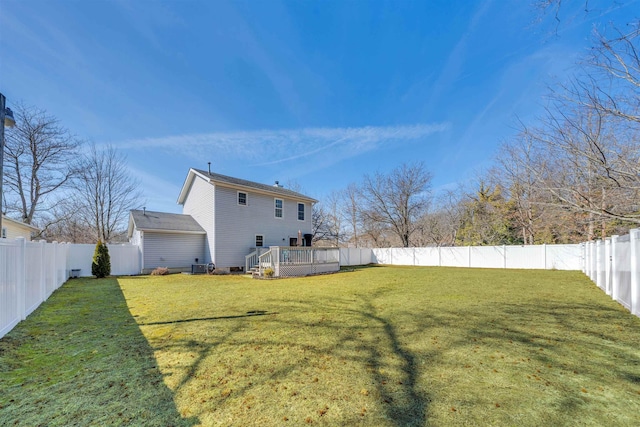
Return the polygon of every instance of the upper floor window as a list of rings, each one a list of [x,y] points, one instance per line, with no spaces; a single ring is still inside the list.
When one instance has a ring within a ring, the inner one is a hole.
[[[1,231],[1,235],[0,237],[3,238],[7,238],[7,229],[3,227]]]
[[[283,200],[281,199],[275,199],[275,217],[278,218],[283,218]]]
[[[238,205],[246,206],[247,204],[247,193],[243,192],[238,192]]]
[[[305,205],[302,203],[298,203],[298,220],[303,221],[305,220]]]

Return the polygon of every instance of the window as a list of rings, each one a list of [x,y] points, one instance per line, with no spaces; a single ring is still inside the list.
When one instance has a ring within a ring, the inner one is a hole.
[[[303,221],[305,220],[305,205],[302,203],[298,203],[298,220]]]
[[[2,230],[1,235],[0,237],[3,238],[7,238],[7,229],[3,227]]]
[[[263,247],[263,235],[256,235],[255,246],[258,247]]]
[[[275,217],[278,218],[283,218],[283,200],[281,199],[275,199]]]
[[[246,206],[247,204],[247,193],[243,192],[238,192],[238,205]]]

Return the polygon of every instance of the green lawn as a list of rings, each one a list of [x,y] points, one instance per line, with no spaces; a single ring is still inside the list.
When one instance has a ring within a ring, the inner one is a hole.
[[[240,276],[147,276],[97,280],[83,279],[70,281],[28,319],[0,341],[0,425],[186,425],[356,425],[379,426],[442,425],[628,425],[640,425],[640,319],[629,314],[579,272],[395,267],[369,267],[324,276],[279,280],[253,280]]]

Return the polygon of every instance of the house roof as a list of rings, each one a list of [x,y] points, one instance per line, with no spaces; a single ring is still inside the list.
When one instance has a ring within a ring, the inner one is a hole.
[[[29,224],[24,223],[20,221],[9,218],[2,214],[2,218],[3,222],[6,221],[14,224],[20,227],[24,227],[30,229],[34,231],[39,232],[40,230],[39,228]]]
[[[266,193],[287,198],[305,201],[317,204],[317,200],[299,193],[280,186],[270,185],[260,183],[209,172],[202,170],[191,168],[178,198],[178,203],[183,204],[185,200],[188,190],[196,174],[212,183],[226,185],[242,189],[255,190],[259,192]]]
[[[173,232],[195,234],[206,234],[205,230],[189,215],[140,210],[132,210],[130,213],[128,236],[131,237],[134,227],[139,230],[144,231]]]

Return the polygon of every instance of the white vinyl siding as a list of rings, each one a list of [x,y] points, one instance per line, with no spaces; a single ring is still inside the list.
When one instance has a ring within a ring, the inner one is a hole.
[[[189,268],[192,264],[196,263],[195,259],[198,258],[198,263],[204,263],[205,249],[205,234],[165,233],[156,233],[146,231],[143,236],[143,268],[146,270],[158,267],[181,268]]]
[[[198,224],[206,231],[207,235],[205,246],[205,258],[202,263],[214,262],[217,263],[214,257],[215,239],[216,239],[214,227],[214,186],[204,179],[196,175],[185,199],[183,207],[183,214],[191,215]],[[234,200],[234,205],[237,205]]]
[[[2,230],[1,234],[2,238],[10,239],[14,239],[20,237],[24,237],[28,241],[32,241],[32,233],[36,233],[33,229],[25,225],[13,221],[9,221],[3,218],[2,225]]]
[[[216,185],[214,198],[215,222],[214,230],[216,238],[215,264],[219,268],[244,266],[245,256],[250,253],[256,242],[256,235],[263,235],[263,247],[288,245],[291,237],[297,237],[298,229],[304,234],[311,233],[312,227],[308,214],[304,221],[298,221],[297,216],[298,200],[279,198],[282,202],[283,218],[276,218],[274,214],[275,203],[273,196],[247,191],[247,196],[250,201],[249,206],[239,206],[237,202],[237,189]]]

